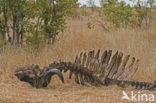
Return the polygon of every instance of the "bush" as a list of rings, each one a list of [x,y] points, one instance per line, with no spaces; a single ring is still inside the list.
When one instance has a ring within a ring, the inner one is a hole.
[[[124,28],[130,27],[134,28],[137,27],[141,27],[144,20],[147,21],[147,17],[149,20],[150,16],[147,14],[151,11],[150,10],[149,8],[145,6],[141,6],[140,1],[138,1],[137,5],[136,5],[133,7],[132,8],[129,4],[128,6],[124,1],[119,2],[115,0],[108,0],[110,1],[106,3],[102,2],[103,12],[106,16],[107,20],[111,22],[111,23],[117,27],[126,27]],[[104,1],[106,0],[102,0]],[[146,25],[147,27],[147,24]]]

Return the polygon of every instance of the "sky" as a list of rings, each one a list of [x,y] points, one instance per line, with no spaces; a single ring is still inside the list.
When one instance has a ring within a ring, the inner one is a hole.
[[[89,0],[80,0],[78,1],[82,4],[87,4],[87,1]],[[101,0],[95,0],[96,6],[100,6],[100,2],[99,1]]]
[[[135,2],[134,3],[128,0],[123,0],[125,1],[129,4],[133,5],[133,4],[137,2],[137,0],[131,0]],[[79,1],[83,6],[83,4],[87,4],[87,1],[89,0],[79,0]],[[95,0],[96,6],[100,6],[100,2],[99,1],[101,0]],[[148,1],[146,0],[140,0],[144,2],[144,1]],[[118,0],[120,1],[122,0]]]

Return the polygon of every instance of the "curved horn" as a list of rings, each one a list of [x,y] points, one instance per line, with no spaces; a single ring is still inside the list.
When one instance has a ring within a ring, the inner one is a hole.
[[[46,75],[46,76],[50,77],[48,76],[52,76],[56,74],[57,74],[63,83],[64,83],[64,78],[62,72],[60,70],[53,68],[49,70],[48,71]]]

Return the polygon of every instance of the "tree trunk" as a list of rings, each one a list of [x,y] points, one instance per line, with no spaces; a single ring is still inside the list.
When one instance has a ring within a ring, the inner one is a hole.
[[[17,22],[16,29],[17,40],[17,44],[19,44],[20,40],[20,35],[19,28],[19,24]]]
[[[14,46],[16,46],[16,42],[17,36],[16,32],[17,26],[16,28],[17,20],[17,16],[15,14],[13,17],[13,39],[11,44]]]
[[[35,39],[35,44],[38,44],[38,33],[40,22],[40,16],[37,21],[36,26]]]
[[[4,22],[4,24],[2,28],[2,40],[4,45],[6,42],[6,33],[7,23],[7,19],[6,15],[7,11],[6,8],[7,10],[6,5],[4,5],[3,10]]]
[[[8,27],[8,17],[7,17],[8,9],[7,6],[5,5],[4,10],[3,10],[3,15],[4,15],[4,22],[5,22],[4,27],[5,28],[5,37],[7,33],[8,40],[10,42],[9,40],[11,37],[10,38],[9,27]],[[6,38],[6,37],[5,38]]]
[[[21,25],[20,36],[20,41],[21,39],[20,43],[22,47],[23,44],[23,41],[24,29],[23,25]],[[21,15],[21,19],[23,20],[25,16],[23,12]]]
[[[20,38],[21,36],[20,40],[21,39],[20,43],[22,47],[23,43],[23,35],[24,31],[23,27],[21,27]]]
[[[2,44],[5,44],[6,42],[6,34],[4,28],[4,26],[1,30],[2,34]]]

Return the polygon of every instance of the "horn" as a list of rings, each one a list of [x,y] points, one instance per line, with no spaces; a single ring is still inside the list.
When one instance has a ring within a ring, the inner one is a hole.
[[[53,68],[51,70],[50,68],[45,76],[49,76],[47,77],[52,76],[56,74],[57,74],[63,83],[64,83],[64,78],[62,72],[60,70]]]

